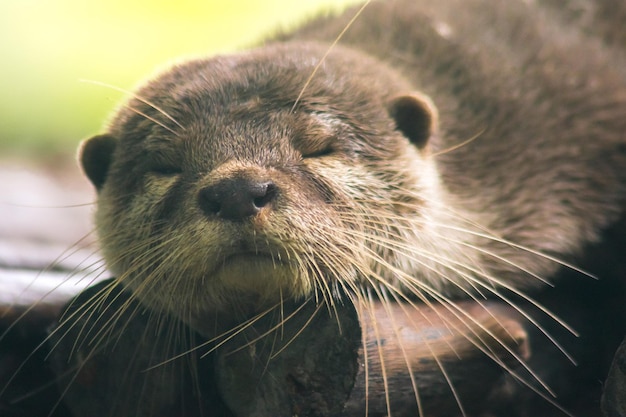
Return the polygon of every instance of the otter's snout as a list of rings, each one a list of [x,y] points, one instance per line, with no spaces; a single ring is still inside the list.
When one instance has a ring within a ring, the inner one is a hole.
[[[276,197],[278,193],[278,188],[273,181],[269,181],[254,179],[236,177],[222,180],[212,185],[202,188],[198,194],[198,201],[201,208],[207,215],[216,215],[222,218],[235,221],[239,221],[257,214],[265,207],[269,205]]]

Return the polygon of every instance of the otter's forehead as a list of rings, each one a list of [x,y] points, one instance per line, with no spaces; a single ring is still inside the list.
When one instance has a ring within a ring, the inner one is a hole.
[[[325,57],[322,65],[318,66],[328,47],[308,43],[301,47],[278,44],[239,54],[191,61],[175,67],[149,83],[119,112],[110,129],[110,133],[121,141],[115,155],[116,165],[141,172],[139,161],[174,166],[186,165],[192,172],[204,172],[234,158],[263,166],[281,166],[287,169],[304,157],[332,151],[338,159],[350,159],[355,156],[378,160],[400,151],[399,147],[381,139],[390,135],[396,128],[388,114],[387,105],[389,98],[408,89],[399,76],[390,70],[389,79],[385,78],[386,71],[369,64],[370,59],[350,50],[337,48]]]
[[[313,96],[322,99],[343,94],[344,90],[359,80],[355,73],[364,71],[363,60],[369,59],[355,52],[346,50],[334,50],[328,55],[328,46],[313,44],[278,44],[237,54],[221,56],[189,62],[177,67],[161,79],[157,79],[156,84],[164,82],[173,85],[172,95],[181,99],[207,93],[217,100],[244,98],[255,95],[285,100],[285,105],[293,105],[296,100]]]
[[[300,108],[312,107],[316,112],[320,106],[332,106],[334,112],[345,110],[354,114],[355,108],[364,103],[381,104],[394,95],[408,91],[409,87],[398,74],[381,63],[352,50],[336,47],[329,52],[328,46],[314,43],[296,43],[292,44],[276,44],[237,54],[189,61],[176,66],[149,83],[138,92],[139,96],[177,111],[201,110],[216,113],[235,104],[252,102],[260,98],[264,100],[263,105],[267,107],[293,108],[296,102]],[[133,103],[139,106],[143,103]]]

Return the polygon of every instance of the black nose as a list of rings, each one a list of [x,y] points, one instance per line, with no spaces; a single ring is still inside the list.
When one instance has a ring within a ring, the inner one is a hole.
[[[263,208],[267,206],[275,199],[278,190],[276,185],[271,181],[261,181],[253,179],[239,178],[230,178],[221,181],[213,185],[201,189],[198,196],[199,204],[203,211],[207,214],[212,215],[216,215],[225,219],[234,220],[242,220],[258,213]]]

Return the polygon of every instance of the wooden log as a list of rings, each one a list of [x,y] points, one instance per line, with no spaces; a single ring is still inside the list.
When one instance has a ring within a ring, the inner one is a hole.
[[[515,368],[520,360],[527,361],[530,356],[528,335],[522,324],[521,318],[512,308],[496,302],[479,303],[463,301],[450,306],[443,306],[439,304],[406,306],[394,305],[389,307],[379,303],[361,314],[361,325],[367,350],[366,354],[361,350],[359,358],[363,362],[349,401],[346,405],[347,415],[353,416],[364,415],[366,407],[369,415],[415,416],[420,415],[445,416],[479,413],[485,406],[484,401],[505,372],[504,368]]]
[[[110,286],[110,281],[104,281],[84,291],[69,304],[49,338],[50,357],[63,398],[74,417],[147,416],[158,417],[183,416],[187,417],[214,416],[230,416],[219,398],[213,382],[213,357],[202,358],[208,348],[201,348],[203,342],[198,335],[172,317],[153,313],[139,305],[117,286]]]
[[[503,374],[502,366],[516,361],[512,354],[527,358],[529,354],[525,331],[516,315],[508,308],[496,303],[479,304],[468,302],[457,303],[458,310],[445,308],[439,304],[415,306],[397,304],[385,305],[378,301],[370,305],[360,305],[354,312],[351,306],[341,305],[318,311],[313,320],[306,322],[313,314],[314,307],[301,310],[299,319],[290,319],[280,327],[280,337],[258,338],[272,329],[272,321],[260,321],[244,330],[219,351],[217,368],[218,386],[226,403],[237,416],[322,416],[333,415],[356,416],[418,416],[418,400],[427,416],[460,415],[460,406],[454,398],[455,393],[467,409],[476,411]],[[460,319],[458,311],[464,311],[468,317]],[[490,352],[491,359],[481,349]]]
[[[510,370],[516,372],[539,353],[544,363],[559,354],[542,348],[541,339],[527,329],[534,327],[504,303],[464,301],[449,305],[433,304],[371,303],[354,305],[346,300],[331,307],[313,302],[288,304],[210,342],[174,318],[148,311],[106,280],[85,290],[68,304],[45,345],[39,346],[46,337],[46,328],[56,319],[62,297],[52,304],[0,305],[4,312],[0,332],[11,327],[11,334],[29,335],[20,339],[0,338],[0,352],[12,352],[0,359],[12,358],[13,368],[0,368],[0,387],[6,387],[0,396],[1,416],[47,416],[52,409],[55,417],[146,416],[348,416],[414,416],[421,412],[432,417],[461,415],[461,407],[467,416],[487,415],[493,407],[495,391],[512,392],[501,382]],[[498,410],[521,409],[518,396],[503,396],[499,399]],[[55,395],[41,396],[40,391],[54,382],[60,387]],[[563,373],[559,366],[543,368],[557,377]],[[19,371],[20,363],[27,363],[28,377]],[[211,317],[206,320],[227,322],[231,317]],[[55,374],[44,372],[50,362]],[[563,415],[553,406],[554,413],[541,415]],[[34,400],[26,407],[23,398]]]
[[[58,404],[59,394],[55,382],[55,376],[46,359],[48,351],[42,344],[47,336],[47,330],[56,320],[65,303],[79,291],[81,287],[52,294],[47,301],[43,301],[46,295],[61,282],[61,274],[42,274],[39,280],[35,271],[0,269],[0,417],[69,417],[70,413],[63,404]]]
[[[610,371],[605,384],[605,388],[602,397],[602,409],[604,417],[620,417],[626,415],[626,337],[618,349],[612,363]]]
[[[216,352],[216,376],[217,386],[223,399],[235,416],[336,416],[343,415],[345,404],[353,388],[359,365],[359,348],[361,344],[360,328],[357,313],[350,303],[337,303],[331,307],[310,301],[303,304],[285,304],[278,314],[269,314],[243,329],[219,348]]]
[[[118,290],[111,291],[95,310],[87,309],[95,295],[108,286],[106,282],[84,291],[67,309],[61,324],[51,336],[52,359],[64,397],[74,416],[98,416],[104,408],[117,416],[138,416],[183,415],[288,416],[325,416],[330,415],[363,416],[367,407],[370,416],[386,415],[388,407],[397,415],[415,415],[417,404],[410,378],[415,380],[421,402],[430,415],[449,415],[450,410],[459,410],[449,385],[455,388],[462,404],[480,404],[502,374],[501,365],[512,361],[509,349],[521,356],[528,356],[525,331],[507,308],[495,302],[481,306],[468,302],[456,306],[475,321],[466,326],[456,310],[449,310],[440,305],[413,307],[397,304],[385,307],[380,303],[355,306],[348,302],[330,307],[313,303],[283,305],[282,309],[259,319],[225,340],[211,353],[214,344],[203,345],[206,341],[175,319],[156,315],[142,308]],[[500,358],[500,366],[482,353],[476,345]],[[505,340],[505,345],[494,342],[495,338]]]

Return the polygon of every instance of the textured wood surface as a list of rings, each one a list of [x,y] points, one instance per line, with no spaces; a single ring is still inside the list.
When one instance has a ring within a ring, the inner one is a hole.
[[[301,305],[285,305],[279,315],[269,314],[228,339],[221,338],[217,348],[172,318],[157,316],[143,309],[121,292],[113,289],[96,307],[92,307],[94,296],[107,287],[106,281],[83,291],[63,313],[63,318],[43,347],[36,348],[60,310],[59,303],[38,304],[24,316],[25,306],[4,306],[2,326],[32,336],[13,339],[13,362],[26,361],[30,370],[28,375],[19,372],[19,365],[4,369],[3,384],[16,372],[21,377],[10,382],[2,398],[5,415],[45,415],[54,406],[58,416],[164,416],[168,415],[305,416],[339,415],[352,416],[387,414],[387,399],[394,415],[415,415],[417,405],[412,383],[413,378],[423,407],[432,415],[456,415],[460,411],[449,385],[454,387],[462,404],[481,404],[505,371],[478,348],[488,349],[503,365],[515,360],[510,351],[527,360],[529,353],[525,330],[509,308],[493,303],[482,306],[463,303],[458,306],[476,321],[466,327],[450,310],[438,306],[417,308],[399,304],[386,309],[380,304],[354,306],[350,303],[338,304],[331,308],[311,302]],[[49,390],[44,402],[38,393],[32,396],[39,401],[15,401],[43,387]],[[64,401],[57,406],[55,396],[61,392]],[[37,349],[37,357],[28,357],[28,349]],[[494,343],[493,335],[504,340],[505,344]],[[278,326],[278,317],[290,317]],[[9,340],[5,338],[1,346],[7,346]]]

